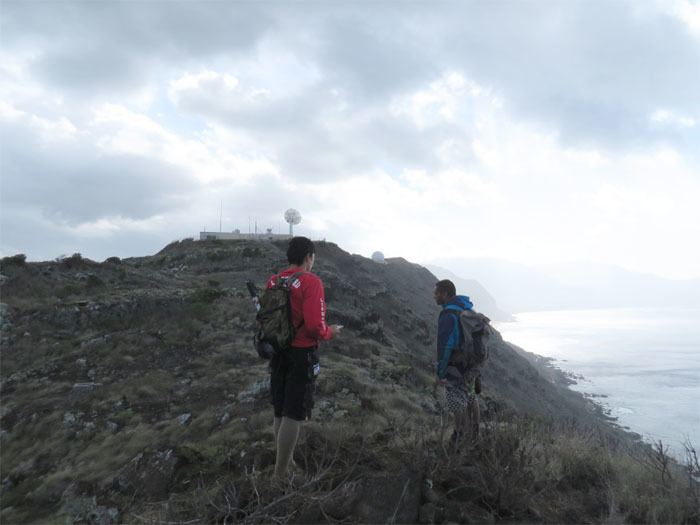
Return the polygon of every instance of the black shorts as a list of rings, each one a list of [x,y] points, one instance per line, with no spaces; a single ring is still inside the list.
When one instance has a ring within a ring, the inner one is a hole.
[[[275,417],[287,417],[298,421],[302,421],[310,418],[313,405],[313,396],[315,389],[315,379],[318,372],[318,359],[315,348],[291,348],[275,354],[270,363],[271,377],[271,394]]]

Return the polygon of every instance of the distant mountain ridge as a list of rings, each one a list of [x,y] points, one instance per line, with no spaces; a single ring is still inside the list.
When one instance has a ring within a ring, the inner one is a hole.
[[[465,279],[446,269],[438,266],[430,265],[424,266],[429,270],[439,279],[449,279],[455,284],[458,294],[469,296],[476,310],[486,315],[494,321],[509,321],[513,319],[511,314],[501,309],[494,298],[481,283],[473,279]]]
[[[537,267],[533,267],[498,259],[478,258],[440,258],[431,263],[445,268],[457,275],[466,276],[483,284],[497,300],[500,307],[510,312],[549,310],[630,307],[696,307],[700,302],[700,279],[676,281],[653,275],[631,272],[618,267],[589,263],[554,264]]]

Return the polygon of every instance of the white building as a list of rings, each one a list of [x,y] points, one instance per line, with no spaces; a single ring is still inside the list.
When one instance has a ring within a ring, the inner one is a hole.
[[[239,229],[232,232],[200,232],[200,240],[258,240],[262,241],[283,240],[291,239],[289,234],[274,234],[270,228],[265,233],[241,233]]]

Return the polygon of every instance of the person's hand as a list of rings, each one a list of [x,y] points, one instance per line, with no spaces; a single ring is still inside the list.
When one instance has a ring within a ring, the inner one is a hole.
[[[343,325],[330,325],[329,328],[330,331],[332,336],[335,336],[339,334],[343,327]]]

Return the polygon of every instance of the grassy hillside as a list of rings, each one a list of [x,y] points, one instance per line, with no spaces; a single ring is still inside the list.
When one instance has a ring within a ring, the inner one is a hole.
[[[484,440],[454,455],[444,446],[450,431],[436,404],[433,388],[435,326],[438,310],[431,297],[435,279],[426,269],[398,258],[380,264],[345,252],[332,243],[319,243],[315,271],[325,282],[330,322],[346,325],[341,337],[323,346],[314,421],[307,424],[296,455],[296,481],[283,493],[268,484],[273,458],[267,368],[251,348],[254,312],[244,285],[248,278],[262,286],[270,274],[284,267],[284,244],[187,240],[173,243],[154,256],[96,263],[76,255],[56,262],[27,263],[20,257],[3,259],[1,271],[1,467],[2,523],[31,522],[147,523],[176,522],[335,522],[489,522],[503,520],[555,522],[698,522],[697,458],[684,467],[669,461],[664,450],[642,446],[602,417],[593,404],[567,389],[546,370],[496,336],[484,374]]]

